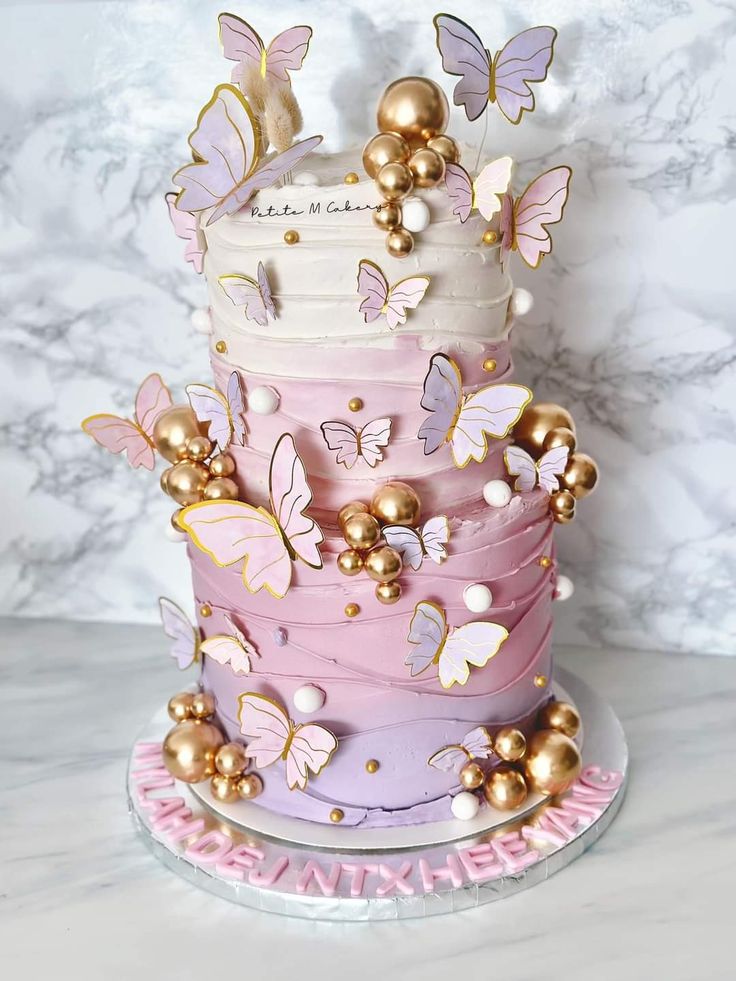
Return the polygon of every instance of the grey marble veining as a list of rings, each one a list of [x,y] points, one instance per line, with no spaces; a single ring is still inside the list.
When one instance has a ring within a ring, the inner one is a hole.
[[[0,739],[6,750],[0,793],[2,840],[0,854],[0,945],[4,975],[22,981],[51,977],[66,981],[252,977],[280,981],[382,977],[392,981],[447,981],[448,977],[491,977],[519,981],[558,977],[571,981],[729,980],[733,977],[732,898],[736,859],[733,837],[736,667],[734,660],[579,648],[558,649],[558,662],[579,675],[612,703],[626,730],[632,760],[627,798],[613,825],[589,852],[549,881],[510,899],[449,917],[381,924],[308,923],[243,909],[195,889],[156,862],[135,835],[126,810],[124,779],[127,757],[136,734],[185,679],[174,670],[159,631],[152,627],[17,619],[0,621],[2,634]]]
[[[557,637],[574,643],[736,653],[734,457],[734,280],[729,222],[735,217],[733,155],[736,15],[722,2],[592,0],[485,4],[463,0],[448,9],[473,23],[493,48],[532,22],[553,22],[561,31],[550,79],[538,89],[538,110],[519,127],[509,127],[491,110],[487,151],[509,152],[520,160],[522,178],[562,161],[574,166],[571,200],[563,223],[554,233],[555,251],[535,273],[515,267],[515,280],[533,291],[537,306],[516,328],[518,377],[575,412],[582,447],[602,463],[603,485],[558,537],[562,566],[578,585],[574,599],[558,607]],[[208,380],[206,342],[190,328],[189,314],[204,301],[204,284],[184,265],[160,198],[174,169],[186,156],[185,137],[214,84],[228,76],[216,39],[217,4],[195,0],[11,4],[0,7],[2,163],[0,170],[0,284],[4,350],[0,365],[0,423],[5,481],[0,571],[1,609],[21,615],[153,621],[160,592],[186,601],[189,574],[181,550],[162,536],[170,508],[150,477],[95,449],[78,428],[81,417],[104,408],[128,413],[137,383],[150,371],[159,369],[179,397],[187,381]],[[451,89],[434,48],[431,2],[397,5],[386,0],[283,2],[254,1],[233,6],[269,36],[292,23],[308,21],[317,31],[297,87],[309,132],[324,132],[328,149],[363,142],[372,131],[372,106],[386,81],[402,73],[427,72]],[[483,123],[470,126],[453,113],[452,132],[477,143]]]

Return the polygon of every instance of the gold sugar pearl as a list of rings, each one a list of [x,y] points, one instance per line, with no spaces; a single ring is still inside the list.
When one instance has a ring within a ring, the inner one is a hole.
[[[345,175],[344,179],[344,183],[349,185],[353,185],[359,183],[359,177],[357,173],[353,172],[350,172]]]
[[[370,774],[375,774],[379,769],[380,765],[378,760],[374,759],[369,759],[365,764],[366,771]]]
[[[331,823],[339,823],[343,820],[345,815],[343,810],[339,808],[333,808],[330,812],[329,816]]]
[[[356,618],[360,612],[360,608],[358,604],[354,603],[350,603],[345,606],[344,611],[345,615],[350,618]]]
[[[539,558],[538,563],[543,569],[547,569],[552,565],[552,561],[551,556],[543,555]]]
[[[483,370],[490,373],[495,371],[497,366],[497,361],[491,358],[489,358],[484,360],[482,366]]]
[[[534,677],[534,685],[538,688],[544,688],[547,686],[548,680],[546,676],[539,674]]]
[[[220,354],[227,354],[227,346],[226,341],[220,340],[215,343],[215,350]]]
[[[496,232],[488,228],[482,235],[482,242],[487,245],[491,245],[497,243],[498,236]]]
[[[205,603],[201,605],[199,610],[200,614],[203,618],[208,618],[212,616],[212,609],[210,605]]]
[[[291,229],[285,232],[283,237],[286,244],[290,246],[299,243],[300,237],[298,231]]]
[[[363,400],[357,397],[355,397],[350,399],[348,403],[348,407],[351,412],[356,412],[361,411],[364,405]]]

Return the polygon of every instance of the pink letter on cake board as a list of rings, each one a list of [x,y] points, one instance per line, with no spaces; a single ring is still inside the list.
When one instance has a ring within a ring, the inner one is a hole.
[[[258,885],[268,887],[276,883],[289,865],[289,859],[285,856],[280,856],[274,863],[270,870],[263,872],[253,868],[249,873],[249,884]]]
[[[245,878],[245,872],[254,869],[257,863],[262,862],[265,856],[263,852],[259,849],[245,845],[237,845],[220,861],[216,865],[216,872],[224,877],[237,879],[241,881]]]
[[[457,856],[448,854],[446,858],[448,864],[439,868],[432,868],[425,859],[420,859],[419,866],[423,887],[426,893],[434,890],[435,882],[449,880],[454,888],[459,888],[463,881],[462,868]]]
[[[180,797],[167,797],[165,798],[148,798],[140,803],[141,808],[150,812],[149,818],[152,824],[177,811],[184,806],[184,799]]]
[[[491,848],[503,865],[505,873],[515,874],[535,863],[540,857],[537,851],[528,849],[526,842],[517,835],[516,831],[502,836],[490,842]]]
[[[213,829],[188,846],[185,851],[186,857],[196,860],[196,864],[203,866],[215,865],[221,860],[225,858],[232,849],[232,840],[217,829]]]
[[[350,863],[343,863],[342,867],[344,871],[352,876],[351,880],[350,891],[351,897],[358,897],[362,895],[364,889],[366,876],[369,874],[376,874],[378,871],[378,866],[374,864]]]
[[[376,888],[376,896],[384,896],[395,890],[407,895],[413,895],[415,891],[413,886],[407,881],[406,881],[412,870],[412,864],[408,861],[401,864],[400,868],[396,871],[386,864],[380,864],[379,871],[381,876],[384,881]]]
[[[580,775],[580,781],[585,785],[594,789],[615,791],[623,784],[623,775],[620,771],[612,770],[604,770],[597,766],[592,765],[585,768]]]
[[[297,892],[301,894],[306,893],[309,883],[313,880],[324,896],[331,897],[335,895],[342,870],[342,864],[336,862],[331,864],[329,874],[327,874],[322,866],[314,860],[309,860],[305,865],[297,880],[296,887]]]
[[[500,877],[503,873],[503,868],[489,844],[485,843],[469,848],[461,849],[458,853],[458,857],[470,881],[479,883]]]

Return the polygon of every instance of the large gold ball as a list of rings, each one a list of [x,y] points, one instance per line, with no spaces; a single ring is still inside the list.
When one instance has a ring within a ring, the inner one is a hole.
[[[534,790],[545,795],[554,795],[562,793],[570,787],[579,774],[582,766],[580,751],[571,738],[555,730],[540,730],[530,738],[524,762],[526,776],[530,787]]]
[[[388,163],[406,163],[411,153],[409,145],[403,137],[396,133],[386,132],[377,134],[364,147],[362,158],[364,168],[369,177],[375,178],[381,168]]]
[[[378,128],[383,132],[389,131],[400,134],[408,142],[411,149],[415,149],[445,131],[449,118],[449,106],[445,95],[439,85],[427,78],[413,76],[399,79],[391,83],[385,90],[379,102],[377,113]]]
[[[262,791],[263,787],[263,783],[260,777],[256,774],[248,774],[241,777],[237,782],[237,789],[239,796],[243,799],[255,799]]]
[[[526,750],[526,740],[523,732],[511,726],[506,726],[498,730],[495,735],[493,741],[493,749],[496,755],[502,760],[508,762],[514,762],[519,760],[523,757]]]
[[[239,797],[236,780],[228,776],[218,772],[212,776],[210,785],[212,796],[217,800],[223,803],[230,803],[235,801]]]
[[[542,448],[544,452],[562,446],[567,446],[571,453],[574,452],[576,444],[576,435],[572,430],[565,427],[558,427],[549,431],[544,438]]]
[[[457,163],[460,159],[460,151],[458,145],[454,139],[444,134],[428,139],[426,146],[442,156],[446,163]]]
[[[585,453],[573,453],[569,459],[567,467],[562,478],[562,485],[569,490],[576,499],[581,499],[593,491],[598,481],[598,469],[594,460]]]
[[[561,406],[551,403],[533,403],[524,410],[521,417],[513,429],[513,440],[534,456],[540,454],[543,448],[545,439],[550,431],[562,427],[575,432],[575,427],[571,414]]]
[[[232,457],[226,454],[219,453],[209,461],[209,472],[214,477],[229,477],[235,472],[235,463]]]
[[[412,154],[408,164],[413,176],[415,187],[434,187],[444,179],[445,173],[445,159],[437,152],[427,147],[421,147]]]
[[[173,405],[158,416],[154,424],[152,438],[158,452],[169,462],[174,463],[184,458],[188,441],[206,431],[208,424],[200,424],[190,405]]]
[[[233,777],[241,775],[246,768],[248,763],[248,759],[245,754],[245,748],[239,743],[231,742],[223,745],[217,752],[215,758],[215,765],[218,772],[224,776]]]
[[[413,236],[409,231],[402,227],[397,227],[388,233],[386,237],[386,248],[390,255],[396,258],[405,258],[413,251],[414,245],[414,240]]]
[[[569,703],[560,701],[549,701],[540,711],[537,718],[537,726],[542,729],[553,729],[571,738],[575,737],[579,731],[581,723],[581,718],[575,706]]]
[[[174,777],[187,783],[197,783],[215,774],[215,754],[225,740],[219,729],[214,725],[208,722],[191,719],[178,723],[167,735],[164,741],[162,753],[165,766]]]
[[[459,781],[463,788],[471,791],[477,789],[483,784],[485,777],[483,769],[476,762],[469,762],[461,768],[459,775]]]
[[[402,561],[401,554],[395,549],[387,545],[378,545],[367,554],[363,563],[370,578],[379,583],[388,583],[399,577],[402,571]]]
[[[413,189],[413,178],[412,173],[407,165],[402,163],[387,163],[380,169],[375,179],[376,186],[384,199],[390,202],[398,202],[404,199]]]
[[[401,225],[402,217],[402,211],[400,205],[396,203],[383,202],[373,214],[373,222],[379,228],[387,232],[393,230]]]
[[[550,495],[550,510],[556,522],[562,524],[570,523],[574,519],[575,511],[575,499],[571,492],[566,490],[561,490]]]
[[[371,512],[381,523],[408,526],[412,526],[418,523],[421,510],[421,502],[417,493],[406,483],[399,481],[391,481],[378,488],[373,496],[370,507]]]
[[[400,583],[395,581],[384,583],[378,583],[375,588],[375,595],[379,602],[385,605],[392,605],[400,600],[402,593],[402,589]]]
[[[207,467],[202,464],[185,460],[173,465],[167,481],[167,489],[170,496],[181,506],[187,506],[201,501],[210,476]]]
[[[370,510],[368,505],[359,501],[352,501],[339,510],[338,515],[338,524],[343,532],[346,521],[355,514],[360,513],[368,514]]]
[[[167,711],[170,718],[177,723],[193,717],[191,709],[193,697],[191,693],[185,692],[181,692],[172,697],[168,702]]]
[[[371,514],[357,513],[350,517],[344,524],[344,537],[347,544],[352,548],[361,551],[371,549],[380,540],[380,528],[376,519]]]
[[[526,799],[528,791],[525,779],[521,773],[509,766],[502,764],[490,772],[486,778],[484,786],[484,795],[488,803],[494,808],[504,811],[514,810],[520,807]]]
[[[344,575],[352,577],[360,573],[363,567],[363,559],[359,552],[354,549],[347,549],[340,553],[337,558],[337,565],[340,572]]]
[[[208,718],[214,714],[216,706],[216,701],[213,695],[209,692],[202,691],[193,695],[191,706],[192,715],[197,719],[204,719]]]
[[[187,459],[197,462],[202,462],[209,456],[212,451],[213,445],[207,436],[198,435],[191,438],[187,443],[185,449]]]
[[[239,489],[237,484],[231,477],[218,477],[210,480],[205,487],[203,493],[204,500],[238,500],[239,494]]]

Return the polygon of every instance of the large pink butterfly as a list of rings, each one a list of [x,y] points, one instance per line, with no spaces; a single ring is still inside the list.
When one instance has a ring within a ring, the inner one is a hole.
[[[482,725],[468,732],[464,737],[461,743],[449,745],[444,747],[429,758],[428,765],[447,772],[453,770],[457,771],[469,761],[476,758],[487,759],[493,756],[492,741],[487,729]]]
[[[513,199],[511,192],[503,196],[500,220],[502,260],[506,259],[510,251],[517,250],[529,268],[536,268],[544,256],[552,251],[552,241],[546,226],[561,221],[567,200],[572,172],[567,165],[548,170],[531,182],[519,198]]]
[[[488,221],[502,208],[502,195],[506,192],[511,176],[513,162],[510,157],[501,157],[484,166],[476,178],[472,179],[468,173],[460,164],[450,163],[446,165],[445,182],[449,197],[453,203],[453,213],[457,215],[464,224],[474,208]]]
[[[175,192],[168,192],[165,196],[170,218],[176,235],[186,242],[184,256],[186,261],[191,263],[197,273],[202,273],[206,245],[204,238],[199,229],[197,218],[189,212],[180,211],[176,206],[176,200],[177,196]]]
[[[244,446],[247,429],[243,416],[245,407],[240,375],[234,370],[230,376],[225,394],[204,384],[190,384],[185,388],[193,410],[200,421],[209,424],[208,437],[216,443],[220,452],[225,452],[232,439]]]
[[[310,771],[316,776],[327,766],[338,745],[336,737],[328,730],[316,724],[296,725],[278,703],[260,694],[249,692],[240,695],[238,716],[242,733],[247,739],[246,756],[253,759],[257,768],[267,767],[281,759],[285,761],[286,780],[290,789],[306,789]]]
[[[248,276],[237,274],[229,274],[218,277],[218,282],[226,295],[234,305],[244,307],[244,314],[246,319],[255,321],[261,326],[266,326],[268,322],[268,317],[276,319],[277,315],[270,284],[263,263],[259,262],[257,270],[257,281]]]
[[[457,468],[464,468],[472,460],[483,463],[488,452],[487,435],[498,439],[506,437],[533,395],[525,386],[514,384],[495,384],[484,387],[468,395],[463,394],[462,379],[458,366],[446,355],[439,353],[432,357],[429,370],[424,382],[423,396],[420,405],[431,413],[419,429],[418,438],[424,441],[424,454],[430,455],[446,442],[450,444],[453,460]]]
[[[155,448],[153,440],[153,431],[156,420],[163,411],[173,405],[170,393],[158,373],[147,376],[136,394],[134,420],[125,419],[112,414],[96,414],[85,419],[81,424],[84,431],[99,444],[114,454],[125,451],[129,463],[134,468],[143,467],[152,471],[155,461]]]
[[[221,13],[219,17],[220,38],[225,56],[228,60],[239,62],[234,71],[234,79],[241,77],[248,68],[256,68],[263,79],[268,76],[283,82],[290,81],[289,72],[301,69],[313,32],[309,26],[296,26],[277,35],[266,48],[260,36],[251,26],[236,16],[228,13]]]
[[[515,484],[515,490],[525,492],[531,491],[538,485],[550,494],[559,489],[559,482],[558,477],[564,473],[568,463],[569,447],[565,446],[554,447],[545,453],[536,461],[524,450],[520,446],[512,445],[506,448],[504,452],[504,461],[509,474],[517,477]]]
[[[476,120],[490,103],[496,102],[501,112],[511,123],[518,124],[524,111],[534,111],[535,97],[528,84],[544,81],[553,57],[553,50],[557,32],[553,27],[543,26],[527,29],[514,37],[492,57],[475,31],[460,19],[443,13],[435,16],[436,38],[445,72],[461,77],[455,88],[453,98],[454,104],[463,107],[469,120]]]
[[[176,207],[180,210],[193,213],[213,209],[206,223],[210,224],[226,214],[233,214],[243,207],[256,191],[269,187],[291,170],[322,141],[322,136],[314,136],[295,144],[284,152],[272,157],[259,165],[259,130],[251,109],[243,95],[233,85],[223,84],[215,89],[212,97],[200,113],[196,128],[188,140],[194,156],[194,162],[186,165],[174,174],[173,182],[182,188],[176,199]]]
[[[371,422],[357,430],[349,424],[337,421],[324,422],[320,427],[324,438],[330,450],[337,451],[336,462],[350,470],[361,457],[372,468],[383,459],[382,448],[389,444],[392,423],[391,419],[383,418]]]
[[[423,298],[430,282],[429,277],[423,276],[407,278],[398,282],[390,288],[387,280],[380,268],[370,260],[364,259],[359,262],[358,281],[358,294],[364,298],[359,309],[364,315],[365,323],[371,323],[382,315],[386,317],[388,327],[392,330],[406,322],[408,309],[415,309]]]
[[[243,561],[242,575],[244,586],[254,594],[264,588],[276,598],[284,598],[291,584],[293,561],[299,559],[312,568],[323,568],[319,545],[323,540],[322,531],[306,512],[312,497],[305,470],[290,434],[283,434],[277,443],[272,456],[269,475],[270,511],[238,501],[204,501],[187,507],[178,515],[177,522],[190,536],[194,544],[208,555],[221,568]]]

